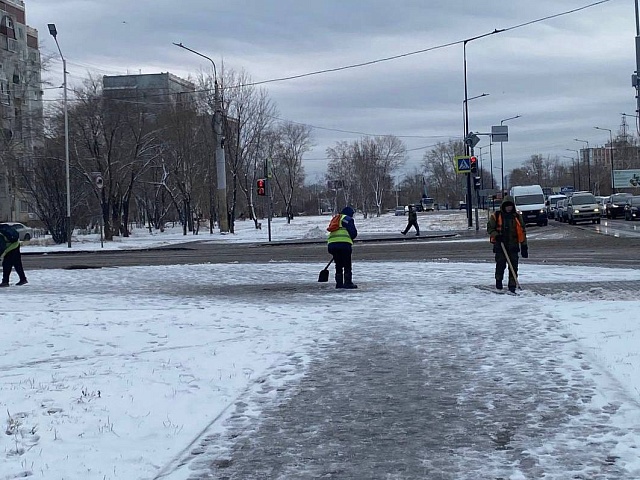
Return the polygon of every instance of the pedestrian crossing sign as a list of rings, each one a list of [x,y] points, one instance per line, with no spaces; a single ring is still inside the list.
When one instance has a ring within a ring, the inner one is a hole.
[[[470,173],[470,156],[454,156],[454,166],[457,173]]]

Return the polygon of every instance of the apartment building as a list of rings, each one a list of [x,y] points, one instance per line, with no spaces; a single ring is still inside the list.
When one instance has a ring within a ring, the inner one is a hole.
[[[182,102],[194,99],[195,85],[188,81],[168,72],[153,74],[121,75],[114,76],[103,76],[103,94],[105,98],[118,99],[124,99],[144,102],[151,111],[154,106],[162,107],[168,102]]]
[[[37,151],[43,145],[41,65],[37,30],[27,25],[25,7],[23,0],[0,0],[0,221],[16,221],[25,222],[35,218],[30,209],[29,195],[25,188],[25,178],[30,174]]]

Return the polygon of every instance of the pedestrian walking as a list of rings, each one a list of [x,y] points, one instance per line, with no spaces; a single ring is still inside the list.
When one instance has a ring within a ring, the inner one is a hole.
[[[408,205],[408,222],[406,228],[401,232],[404,236],[412,226],[416,228],[416,236],[419,236],[420,232],[419,231],[419,226],[417,220],[417,211],[413,205]]]
[[[0,287],[8,287],[10,275],[14,267],[19,277],[18,286],[24,285],[28,283],[24,271],[21,258],[19,234],[16,229],[9,225],[5,224],[0,224],[0,258],[2,258],[2,280]]]
[[[352,280],[352,249],[353,241],[357,236],[357,231],[353,217],[354,213],[353,208],[347,206],[341,211],[337,228],[331,229],[328,238],[328,252],[333,256],[335,267],[335,276],[336,288],[351,289],[356,289],[357,287]]]
[[[508,289],[511,293],[515,293],[517,284],[518,264],[518,253],[520,252],[523,258],[528,258],[528,248],[526,236],[525,222],[520,214],[516,211],[513,197],[506,195],[503,200],[499,210],[490,215],[487,225],[487,232],[493,245],[493,250],[496,264],[495,273],[496,289],[503,290],[504,270],[510,262],[508,284]]]

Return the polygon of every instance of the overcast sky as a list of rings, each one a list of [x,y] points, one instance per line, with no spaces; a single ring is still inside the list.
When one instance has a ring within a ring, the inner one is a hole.
[[[536,0],[486,1],[440,0],[320,0],[313,2],[297,0],[136,0],[26,0],[27,24],[39,30],[42,54],[56,54],[47,78],[60,85],[62,66],[53,40],[48,33],[47,23],[56,23],[60,46],[67,59],[70,84],[80,83],[89,71],[99,75],[170,72],[185,78],[211,68],[209,62],[171,44],[178,41],[213,58],[216,63],[247,72],[255,82],[362,63],[458,42],[499,29],[509,30],[467,43],[468,97],[489,94],[469,101],[470,131],[487,132],[505,118],[522,115],[506,123],[509,127],[509,142],[504,144],[505,171],[518,166],[532,155],[571,156],[586,145],[573,139],[587,140],[591,146],[603,146],[610,134],[592,127],[612,128],[614,135],[621,129],[622,113],[635,114],[635,92],[630,83],[635,67],[635,13],[633,0],[611,0],[575,12],[517,28],[511,27],[592,4],[593,0]],[[314,129],[315,146],[304,161],[309,180],[319,179],[327,164],[325,149],[340,140],[353,141],[362,135],[326,130],[334,129],[373,134],[392,134],[401,137],[410,151],[404,171],[409,172],[420,165],[425,151],[436,142],[462,138],[464,89],[463,48],[461,43],[366,66],[265,85],[283,118],[325,129]],[[493,145],[494,167],[500,167],[500,147]],[[627,117],[630,132],[635,133],[635,118]],[[57,90],[48,90],[45,99],[57,99]],[[489,147],[481,149],[485,163],[489,160]],[[478,146],[488,145],[488,136]]]

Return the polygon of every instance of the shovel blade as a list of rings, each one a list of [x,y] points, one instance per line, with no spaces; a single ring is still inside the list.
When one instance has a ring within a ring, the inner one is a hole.
[[[329,278],[329,270],[327,269],[323,269],[319,274],[318,281],[323,283],[328,282]]]

